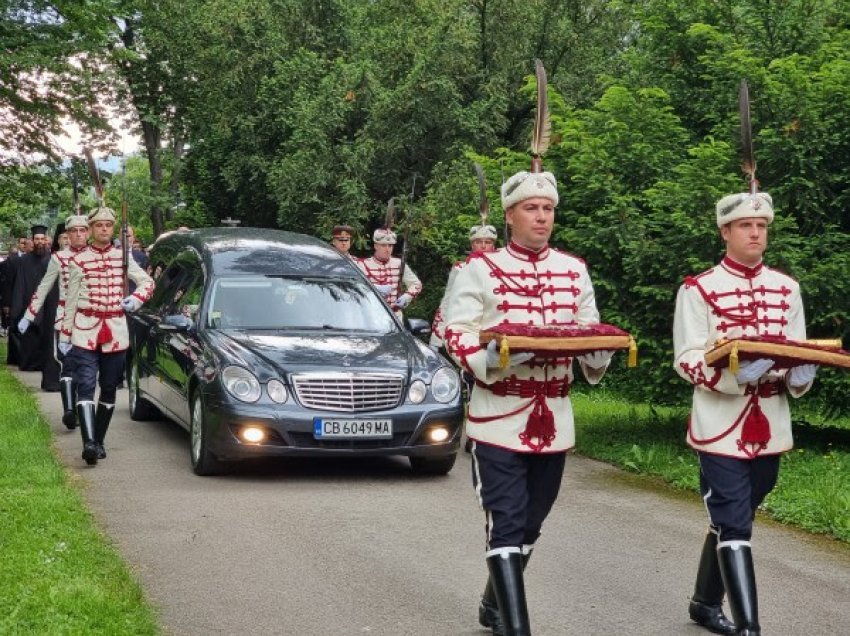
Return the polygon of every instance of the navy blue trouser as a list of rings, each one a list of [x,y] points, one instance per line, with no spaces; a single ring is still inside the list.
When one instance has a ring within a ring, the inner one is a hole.
[[[487,551],[504,547],[515,547],[534,544],[539,536],[544,522],[557,498],[564,470],[566,453],[523,453],[474,442],[472,450],[473,485],[486,516]]]
[[[64,378],[69,377],[73,378],[75,366],[75,359],[72,354],[73,350],[66,355],[61,353],[58,347],[59,341],[59,337],[60,331],[55,331],[56,335],[54,343],[54,356],[60,367],[60,378]]]
[[[753,519],[757,508],[774,487],[778,477],[780,461],[780,455],[772,455],[750,459],[740,459],[699,452],[698,456],[700,464],[700,488],[709,516],[711,526],[717,532],[719,541],[750,541],[752,534]]]
[[[100,351],[92,351],[75,346],[68,356],[73,358],[72,363],[74,370],[74,380],[77,386],[77,401],[94,401],[95,385],[99,382],[100,389],[99,402],[107,404],[115,404],[116,389],[123,379],[125,351],[107,353]]]

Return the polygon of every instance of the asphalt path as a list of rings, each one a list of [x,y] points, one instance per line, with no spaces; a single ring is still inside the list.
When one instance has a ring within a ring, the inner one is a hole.
[[[57,453],[79,484],[97,522],[133,569],[159,613],[164,633],[176,636],[238,635],[485,635],[477,623],[477,604],[485,579],[482,518],[471,489],[469,456],[462,456],[448,477],[414,477],[404,459],[274,461],[242,467],[229,476],[201,478],[190,472],[188,434],[170,421],[132,422],[128,417],[126,391],[119,391],[118,405],[106,442],[109,458],[90,468],[81,459],[81,436],[62,427],[59,395],[38,392],[39,373],[16,374],[35,392],[54,432]],[[598,462],[570,455],[561,492],[526,573],[529,608],[535,635],[612,634],[619,635],[708,634],[688,621],[687,605],[707,521],[698,496],[678,494]],[[850,550],[847,546],[758,519],[754,541],[763,634],[850,635]]]

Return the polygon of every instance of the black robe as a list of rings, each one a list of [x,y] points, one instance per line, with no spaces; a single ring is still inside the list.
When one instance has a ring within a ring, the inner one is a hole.
[[[11,318],[8,314],[10,306],[11,293],[14,271],[14,261],[18,259],[19,255],[16,253],[10,255],[7,259],[0,264],[0,311],[2,311],[2,323],[4,327],[8,329],[7,356],[7,365],[18,365],[18,348],[17,338],[14,338],[15,331],[12,327]]]
[[[54,325],[55,315],[58,302],[58,289],[54,285],[54,290],[49,294],[44,304],[25,334],[20,334],[16,326],[24,314],[37,287],[43,277],[50,259],[50,252],[40,257],[32,252],[16,258],[12,267],[12,280],[10,301],[11,315],[10,343],[16,338],[19,369],[23,371],[41,371],[48,359],[53,357]]]

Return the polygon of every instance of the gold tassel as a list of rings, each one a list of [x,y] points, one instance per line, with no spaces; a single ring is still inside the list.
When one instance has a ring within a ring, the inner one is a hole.
[[[508,367],[509,363],[510,355],[510,351],[507,336],[503,336],[500,346],[500,367],[504,369]]]
[[[630,336],[629,341],[628,360],[628,364],[627,362],[629,368],[635,368],[637,365],[637,355],[638,351],[636,342],[633,336]]]
[[[740,368],[739,364],[738,343],[734,342],[729,357],[729,361],[728,366],[729,370],[734,374],[738,373]]]

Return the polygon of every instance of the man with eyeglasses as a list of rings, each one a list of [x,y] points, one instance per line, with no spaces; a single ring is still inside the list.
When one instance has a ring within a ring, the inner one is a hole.
[[[0,265],[0,311],[2,328],[8,337],[7,350],[7,365],[17,365],[19,362],[17,338],[12,327],[11,308],[12,289],[15,272],[15,264],[18,259],[29,251],[26,237],[22,236],[17,239],[15,246],[10,247],[8,257]]]
[[[335,248],[350,258],[353,258],[350,252],[353,236],[353,227],[346,225],[336,225],[333,229],[331,243]]]
[[[558,495],[567,451],[574,446],[574,425],[569,395],[573,377],[573,358],[566,355],[553,358],[538,358],[530,351],[501,356],[496,340],[480,345],[480,332],[500,324],[522,329],[553,325],[565,328],[599,323],[593,287],[585,264],[580,258],[552,249],[548,244],[553,228],[558,195],[556,179],[550,172],[522,172],[514,175],[501,186],[502,204],[512,237],[507,246],[492,253],[476,252],[458,273],[446,301],[445,347],[458,363],[476,378],[467,415],[467,433],[472,442],[473,485],[486,518],[486,561],[490,575],[479,608],[479,622],[495,634],[526,635],[531,634],[523,575],[543,524]],[[599,383],[614,352],[599,351],[577,356],[580,368],[590,384]]]
[[[50,354],[50,345],[52,337],[52,322],[58,300],[58,296],[50,300],[45,308],[34,320],[37,326],[26,334],[17,328],[26,311],[31,298],[45,273],[50,259],[50,241],[46,226],[39,224],[31,228],[33,249],[14,260],[11,269],[10,297],[8,299],[11,324],[16,327],[11,329],[9,337],[10,345],[16,346],[17,363],[20,371],[42,371]],[[59,390],[57,387],[46,387],[50,390]],[[49,324],[43,326],[43,320]]]

